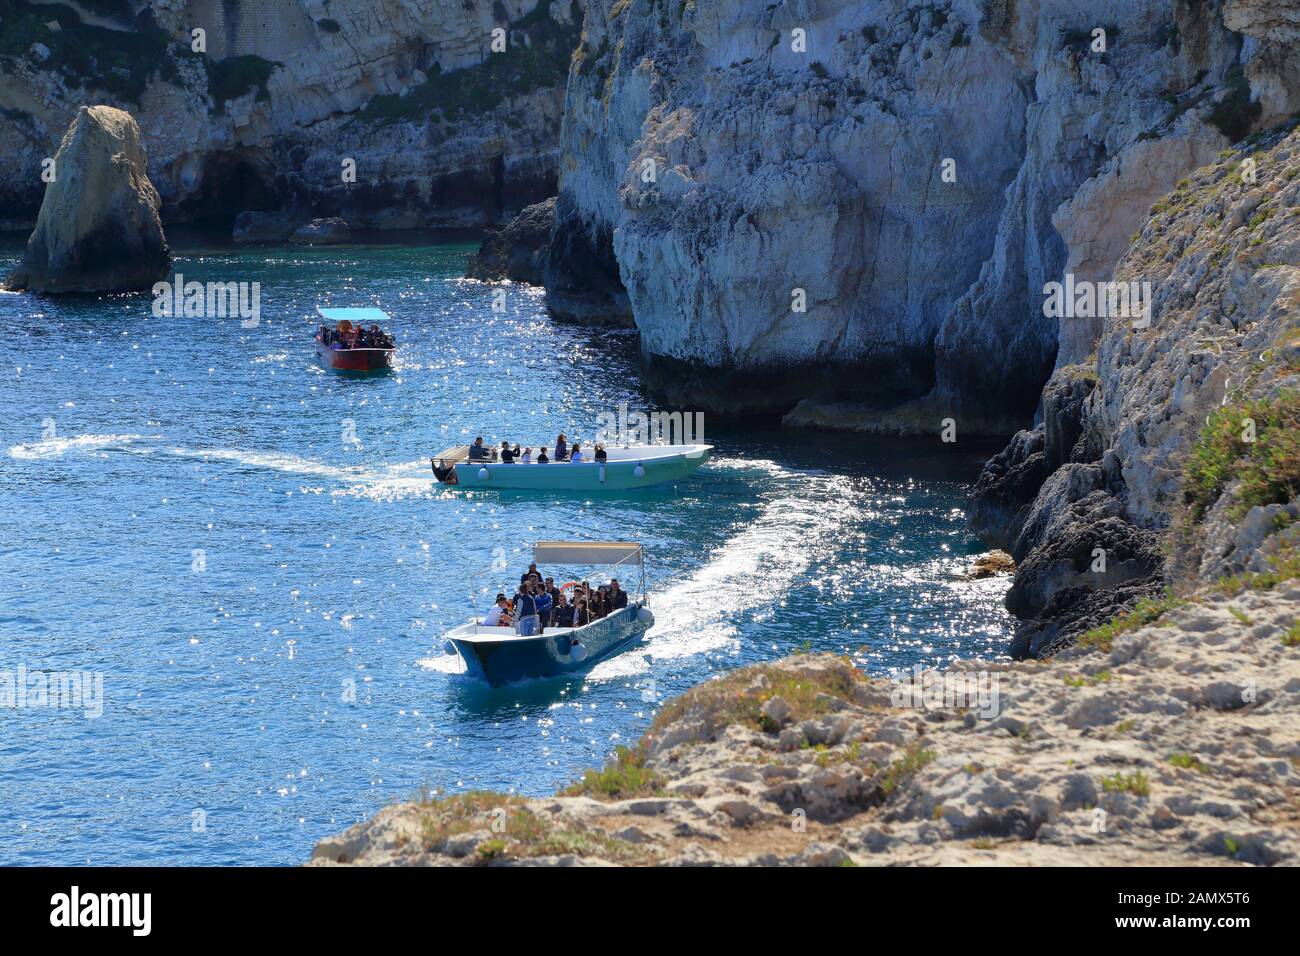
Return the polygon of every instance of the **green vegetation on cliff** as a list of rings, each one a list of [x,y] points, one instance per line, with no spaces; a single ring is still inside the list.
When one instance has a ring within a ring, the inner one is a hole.
[[[503,53],[490,53],[481,64],[445,73],[436,66],[424,83],[404,95],[388,94],[373,97],[359,114],[363,121],[382,124],[422,118],[437,110],[447,119],[489,112],[509,96],[526,94],[536,89],[562,85],[567,77],[571,54],[578,44],[581,9],[574,2],[573,25],[563,26],[549,17],[549,4],[539,3],[533,11],[507,28],[507,46]]]
[[[609,799],[626,799],[631,797],[652,795],[662,792],[662,779],[656,773],[645,766],[647,749],[643,741],[633,748],[621,746],[616,748],[614,758],[600,770],[587,770],[580,781],[561,791],[565,795],[574,796],[578,795]]]
[[[474,851],[477,863],[484,864],[501,860],[563,855],[596,856],[619,862],[634,862],[640,855],[635,846],[601,832],[582,827],[558,825],[534,812],[522,798],[480,791],[472,791],[467,793],[420,801],[417,805],[421,816],[420,837],[426,849],[443,848],[458,836],[488,828],[493,836],[477,844]]]
[[[30,67],[55,73],[71,88],[90,88],[103,90],[121,102],[138,103],[151,78],[159,72],[174,74],[175,67],[168,52],[171,37],[153,24],[137,24],[130,30],[117,30],[85,24],[76,9],[60,4],[34,4],[21,0],[0,0],[0,60],[26,61]],[[105,16],[122,16],[118,5],[110,3],[86,5]],[[32,50],[38,43],[50,52],[45,57]],[[48,23],[57,23],[58,29],[50,29]]]
[[[266,83],[274,71],[282,65],[254,55],[245,55],[208,64],[208,89],[214,103],[214,110],[218,115],[223,113],[225,102],[244,96],[256,89],[255,101],[264,101],[270,98]]]
[[[1252,506],[1288,502],[1300,494],[1300,393],[1285,391],[1270,399],[1260,399],[1221,407],[1211,414],[1192,450],[1185,475],[1184,494],[1193,520],[1198,520],[1218,501],[1231,481],[1240,481],[1235,491],[1231,517],[1238,521]]]

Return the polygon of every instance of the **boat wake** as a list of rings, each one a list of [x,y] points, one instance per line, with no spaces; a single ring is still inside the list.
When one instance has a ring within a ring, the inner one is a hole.
[[[78,436],[53,438],[37,442],[12,445],[7,451],[11,458],[23,460],[55,459],[69,453],[102,453],[114,450],[145,456],[161,453],[184,459],[208,462],[225,462],[250,469],[325,480],[339,486],[328,490],[332,494],[356,495],[379,501],[387,501],[430,494],[434,483],[426,463],[420,460],[384,465],[334,465],[290,454],[226,448],[198,448],[153,444],[163,437],[134,434],[89,434]],[[303,490],[327,490],[323,487]]]
[[[769,614],[806,575],[822,549],[834,543],[836,530],[844,524],[854,509],[849,489],[837,487],[838,481],[789,473],[781,496],[765,502],[760,513],[710,557],[708,563],[686,579],[649,596],[656,621],[644,644],[631,652],[602,663],[592,670],[592,679],[618,678],[646,672],[654,661],[738,648],[738,618],[743,614]]]
[[[11,458],[29,460],[57,458],[71,451],[78,452],[94,452],[114,448],[124,447],[134,442],[143,440],[145,436],[133,434],[116,435],[112,434],[90,434],[72,437],[56,437],[33,443],[12,445],[7,451]]]

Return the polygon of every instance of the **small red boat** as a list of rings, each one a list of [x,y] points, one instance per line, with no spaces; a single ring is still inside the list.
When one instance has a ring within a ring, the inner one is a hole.
[[[368,372],[391,369],[395,346],[369,346],[349,347],[344,343],[354,333],[354,327],[359,328],[369,322],[374,329],[380,321],[388,322],[389,316],[378,308],[317,308],[318,312],[322,317],[338,323],[334,331],[322,326],[315,336],[317,356],[330,367],[339,370]]]

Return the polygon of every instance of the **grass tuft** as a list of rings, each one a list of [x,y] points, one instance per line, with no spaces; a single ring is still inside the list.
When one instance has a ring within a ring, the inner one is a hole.
[[[1182,599],[1168,596],[1161,599],[1143,599],[1137,602],[1133,608],[1118,615],[1109,622],[1092,629],[1079,638],[1078,645],[1085,647],[1092,647],[1108,653],[1115,638],[1156,622],[1167,612],[1188,602]]]
[[[1132,774],[1127,776],[1118,772],[1111,777],[1102,778],[1103,789],[1107,792],[1125,792],[1144,797],[1150,796],[1150,783],[1145,774],[1140,771],[1136,771]]]
[[[586,770],[581,780],[563,790],[562,794],[568,796],[589,796],[601,799],[625,799],[633,797],[661,794],[663,781],[659,774],[645,766],[645,748],[641,743],[634,748],[620,746],[616,748],[614,758],[600,770]]]

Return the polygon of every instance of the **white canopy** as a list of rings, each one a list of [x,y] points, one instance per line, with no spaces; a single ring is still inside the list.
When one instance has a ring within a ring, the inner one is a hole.
[[[346,320],[355,323],[363,323],[367,322],[376,323],[389,321],[389,317],[383,310],[374,307],[326,308],[317,307],[317,312],[323,317],[332,321]]]
[[[533,552],[533,561],[539,565],[553,564],[596,565],[613,565],[631,561],[640,565],[642,558],[642,547],[639,543],[621,542],[576,542],[536,542]]]

